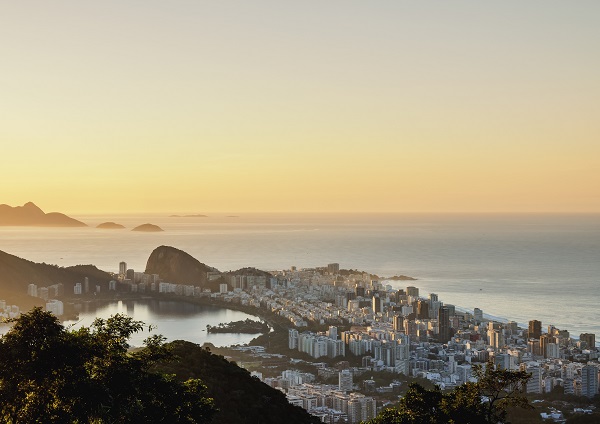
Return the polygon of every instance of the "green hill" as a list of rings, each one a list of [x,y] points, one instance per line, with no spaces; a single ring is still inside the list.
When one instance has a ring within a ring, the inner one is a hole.
[[[218,411],[213,418],[212,423],[232,423],[291,424],[314,423],[320,422],[317,418],[310,415],[303,409],[290,404],[283,393],[263,383],[251,376],[248,371],[225,359],[221,356],[216,355],[194,343],[179,340],[170,343],[176,356],[180,360],[157,367],[159,371],[175,374],[179,380],[184,381],[190,378],[200,378],[207,387],[207,395],[213,398]]]

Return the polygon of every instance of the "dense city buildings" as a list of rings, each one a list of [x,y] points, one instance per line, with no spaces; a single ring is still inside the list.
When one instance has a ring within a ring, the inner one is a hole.
[[[274,314],[287,324],[287,349],[268,354],[259,346],[240,347],[267,358],[265,363],[290,364],[291,368],[276,378],[256,374],[257,378],[285,393],[290,402],[306,409],[324,422],[343,422],[356,423],[375,416],[378,408],[377,399],[385,399],[397,386],[376,387],[375,382],[367,378],[368,374],[384,371],[399,378],[419,378],[427,380],[445,390],[474,380],[474,367],[488,363],[507,370],[526,370],[531,376],[524,390],[533,395],[559,391],[563,393],[591,398],[598,394],[599,356],[594,334],[582,333],[577,341],[567,330],[548,325],[544,332],[541,322],[533,318],[525,329],[515,322],[492,319],[479,308],[469,311],[447,304],[434,293],[422,298],[417,287],[395,288],[364,273],[341,272],[337,263],[320,268],[283,270],[260,274],[239,272],[234,274],[206,273],[209,281],[220,280],[215,292],[195,284],[175,284],[161,279],[159,275],[136,272],[121,262],[118,273],[109,285],[109,292],[114,290],[158,296],[194,298],[225,306],[256,309],[256,314]],[[47,309],[58,315],[63,311],[62,302],[55,299],[63,289],[63,285],[42,288],[30,283],[27,293],[45,298]],[[313,364],[319,372],[311,373],[294,369],[298,355]],[[88,279],[74,285],[73,296],[93,295]],[[333,360],[339,365],[336,369],[325,365],[324,360]],[[335,379],[336,384],[323,384],[326,379]],[[0,304],[0,313],[11,308]],[[351,359],[355,366],[348,365]]]

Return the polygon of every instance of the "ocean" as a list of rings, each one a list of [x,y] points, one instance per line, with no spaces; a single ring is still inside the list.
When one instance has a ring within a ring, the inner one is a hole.
[[[129,268],[142,271],[152,250],[161,245],[169,245],[184,250],[202,262],[225,271],[251,266],[269,270],[323,266],[335,261],[343,268],[359,269],[383,276],[403,274],[415,277],[418,281],[389,282],[394,287],[418,286],[424,296],[432,292],[437,293],[441,301],[468,310],[479,307],[488,315],[525,324],[532,318],[568,331],[575,337],[584,332],[600,333],[600,215],[514,214],[510,215],[470,214],[438,215],[434,214],[243,214],[235,217],[208,213],[208,217],[176,218],[165,215],[72,216],[89,224],[90,228],[42,228],[0,227],[0,250],[34,261],[62,265],[93,264],[104,270],[116,272],[120,261],[126,261]],[[161,226],[166,231],[159,233],[140,233],[128,231],[133,227],[148,222]],[[101,230],[93,227],[106,220],[124,224],[128,230]]]

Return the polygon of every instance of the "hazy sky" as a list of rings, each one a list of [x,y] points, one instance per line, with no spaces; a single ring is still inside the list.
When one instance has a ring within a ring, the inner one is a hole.
[[[157,1],[16,1],[0,2],[0,203],[21,204],[32,200],[44,209],[75,213],[90,212],[167,211],[172,212],[249,211],[573,211],[600,212],[600,1],[337,1]]]

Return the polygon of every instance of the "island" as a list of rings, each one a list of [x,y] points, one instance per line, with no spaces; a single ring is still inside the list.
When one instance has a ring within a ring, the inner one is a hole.
[[[395,276],[385,278],[384,276],[383,280],[396,281],[414,281],[418,280],[416,278],[404,275],[393,275]]]
[[[170,217],[175,218],[203,218],[208,217],[207,215],[199,214],[193,214],[189,215],[170,215]]]
[[[225,324],[221,323],[216,326],[212,326],[208,325],[206,327],[208,333],[241,333],[250,334],[263,333],[267,333],[271,330],[269,326],[266,322],[254,321],[249,319],[245,319],[247,320],[236,321]]]
[[[164,231],[163,229],[156,225],[148,223],[137,226],[130,231],[143,232],[160,232]]]
[[[100,224],[95,228],[104,229],[123,229],[125,228],[123,225],[112,222],[105,222]]]
[[[29,202],[21,206],[12,207],[5,204],[0,204],[0,226],[22,226],[45,227],[85,227],[88,225],[64,214],[56,212],[46,213],[32,202]]]

